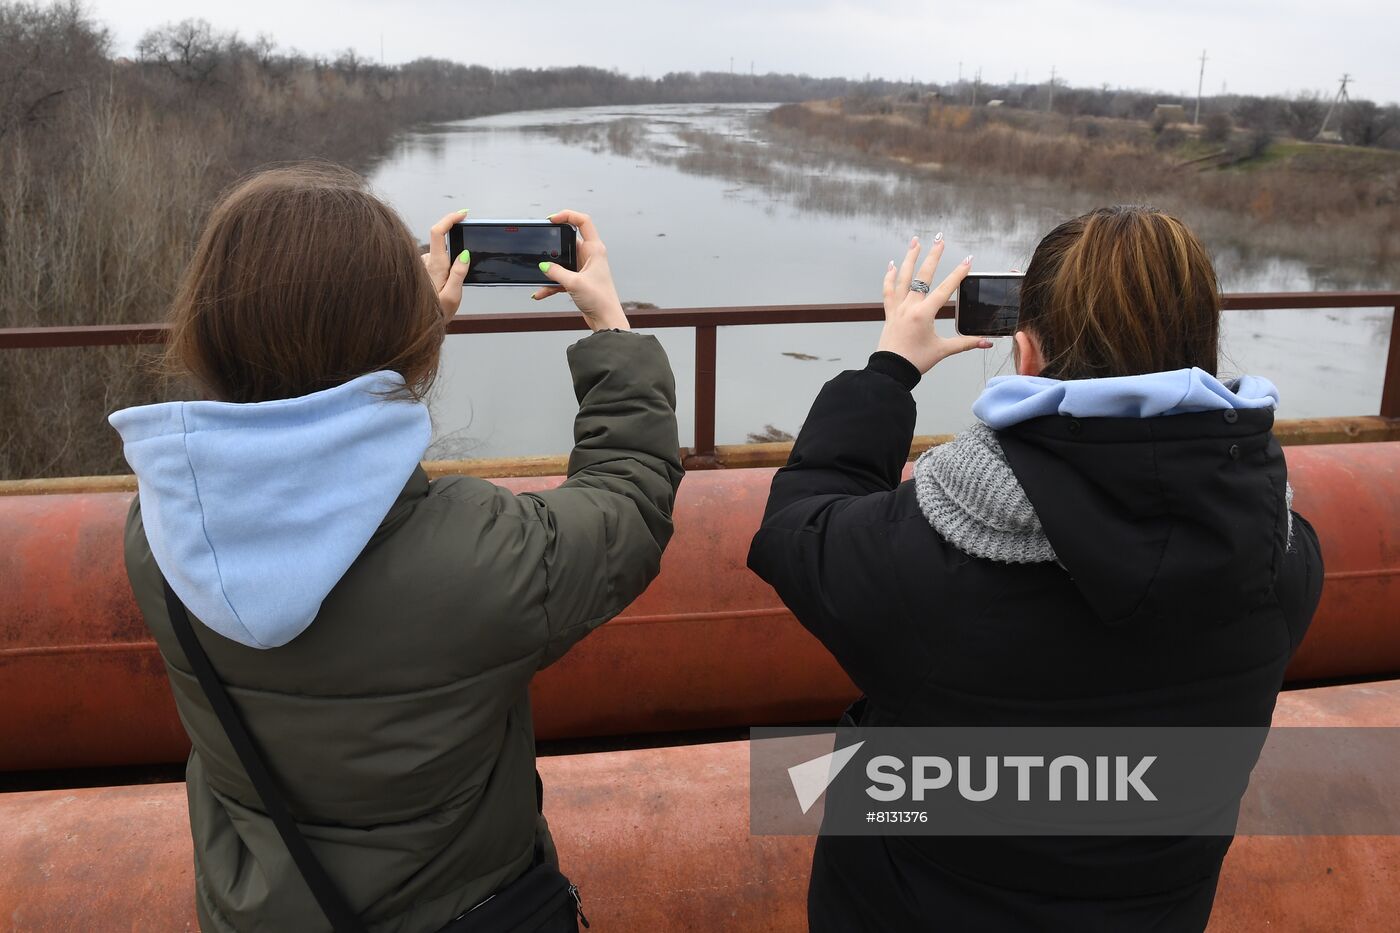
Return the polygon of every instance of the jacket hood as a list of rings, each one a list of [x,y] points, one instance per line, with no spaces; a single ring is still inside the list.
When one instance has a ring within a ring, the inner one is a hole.
[[[1060,380],[1045,377],[1003,376],[992,378],[973,406],[973,413],[991,428],[999,430],[1033,418],[1055,414],[1079,417],[1126,417],[1145,418],[1214,410],[1276,409],[1279,400],[1277,389],[1269,380],[1247,375],[1225,383],[1199,368],[1100,379]]]
[[[204,401],[163,403],[117,411],[108,420],[122,437],[125,456],[137,477],[143,524],[154,560],[190,612],[213,631],[256,649],[281,646],[299,635],[312,623],[324,599],[369,542],[422,458],[432,434],[429,414],[422,402],[385,398],[405,383],[397,373],[379,371],[304,397],[247,404]]]
[[[1057,558],[1100,620],[1110,625],[1168,623],[1177,618],[1234,618],[1267,597],[1288,538],[1287,475],[1282,451],[1271,432],[1278,391],[1266,380],[1248,376],[1227,384],[1197,369],[1120,378],[1063,382],[1043,378],[1007,377],[991,381],[973,411],[994,429],[1010,464],[1033,506]]]

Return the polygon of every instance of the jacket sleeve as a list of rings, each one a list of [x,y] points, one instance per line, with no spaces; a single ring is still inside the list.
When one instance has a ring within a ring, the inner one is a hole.
[[[882,628],[898,625],[900,613],[896,581],[887,556],[890,524],[894,520],[895,491],[908,456],[914,428],[915,404],[910,392],[920,375],[910,362],[892,353],[874,353],[865,370],[844,372],[824,385],[801,430],[787,465],[775,475],[761,528],[754,537],[748,556],[748,567],[774,588],[802,625],[819,638],[864,693],[889,698],[900,680],[891,670],[893,643],[879,634]]]
[[[592,630],[613,617],[639,596],[659,572],[661,555],[672,534],[672,511],[682,472],[676,423],[674,378],[666,354],[654,336],[606,330],[585,338],[569,348],[568,358],[579,405],[566,481],[557,489],[519,497],[533,504],[547,536],[543,559],[547,590],[548,643],[540,667],[552,663]]]

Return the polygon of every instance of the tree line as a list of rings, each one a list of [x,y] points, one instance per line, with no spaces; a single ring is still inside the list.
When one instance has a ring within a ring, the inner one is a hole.
[[[1052,112],[1064,116],[1154,121],[1160,104],[1182,104],[1188,114],[1194,115],[1195,100],[1153,91],[1102,86],[1095,88],[1026,83],[1002,84],[964,81],[937,86],[935,93],[948,103],[981,104],[997,99],[1006,108]],[[1269,136],[1286,136],[1303,141],[1316,139],[1333,104],[1331,97],[1310,90],[1287,97],[1228,94],[1203,96],[1201,104],[1201,123]],[[1327,128],[1338,132],[1343,142],[1353,145],[1400,149],[1400,103],[1382,105],[1367,99],[1355,98],[1337,104]],[[907,85],[899,96],[907,100],[918,96],[923,90]],[[861,90],[855,96],[872,96]]]

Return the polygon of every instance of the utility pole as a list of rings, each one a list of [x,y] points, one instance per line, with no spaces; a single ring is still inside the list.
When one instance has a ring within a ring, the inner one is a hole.
[[[973,86],[972,101],[972,107],[975,108],[977,104],[978,92],[980,88],[980,84],[981,68],[979,67],[976,72]]]
[[[383,34],[381,31],[380,38],[380,50],[381,66],[385,65],[384,45],[384,41]]]
[[[958,63],[958,84],[961,85],[963,79],[962,76],[963,62],[960,60]]]
[[[1335,110],[1339,102],[1345,100],[1349,102],[1349,96],[1347,92],[1347,86],[1350,80],[1350,75],[1345,72],[1340,81],[1340,86],[1337,94],[1334,98],[1325,117],[1321,128],[1318,133],[1316,138],[1321,138],[1326,131]]]
[[[732,55],[729,60],[730,64],[729,69],[730,74],[733,75],[734,73],[734,58]]]
[[[1203,50],[1200,60],[1200,69],[1198,81],[1198,91],[1193,119],[1193,126],[1198,125],[1200,112],[1205,64],[1207,60],[1206,50]]]
[[[1055,85],[1056,75],[1056,67],[1052,64],[1052,68],[1049,86],[1049,97],[1048,101],[1047,112],[1053,112],[1053,105]]]

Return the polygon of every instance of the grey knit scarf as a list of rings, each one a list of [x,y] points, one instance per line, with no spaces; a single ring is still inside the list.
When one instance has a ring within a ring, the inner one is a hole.
[[[979,422],[946,443],[926,450],[918,459],[913,470],[917,501],[925,517],[944,539],[967,554],[1004,563],[1023,564],[1056,561],[1056,556],[1029,500],[1011,468],[992,429]]]
[[[913,472],[917,501],[924,516],[944,539],[968,555],[1005,563],[1020,564],[1057,561],[1057,557],[1026,494],[1009,465],[993,430],[979,421],[944,444],[930,448],[917,459]],[[1285,488],[1285,508],[1292,510],[1293,490],[1290,483]],[[1287,548],[1292,546],[1292,512],[1288,511]]]

